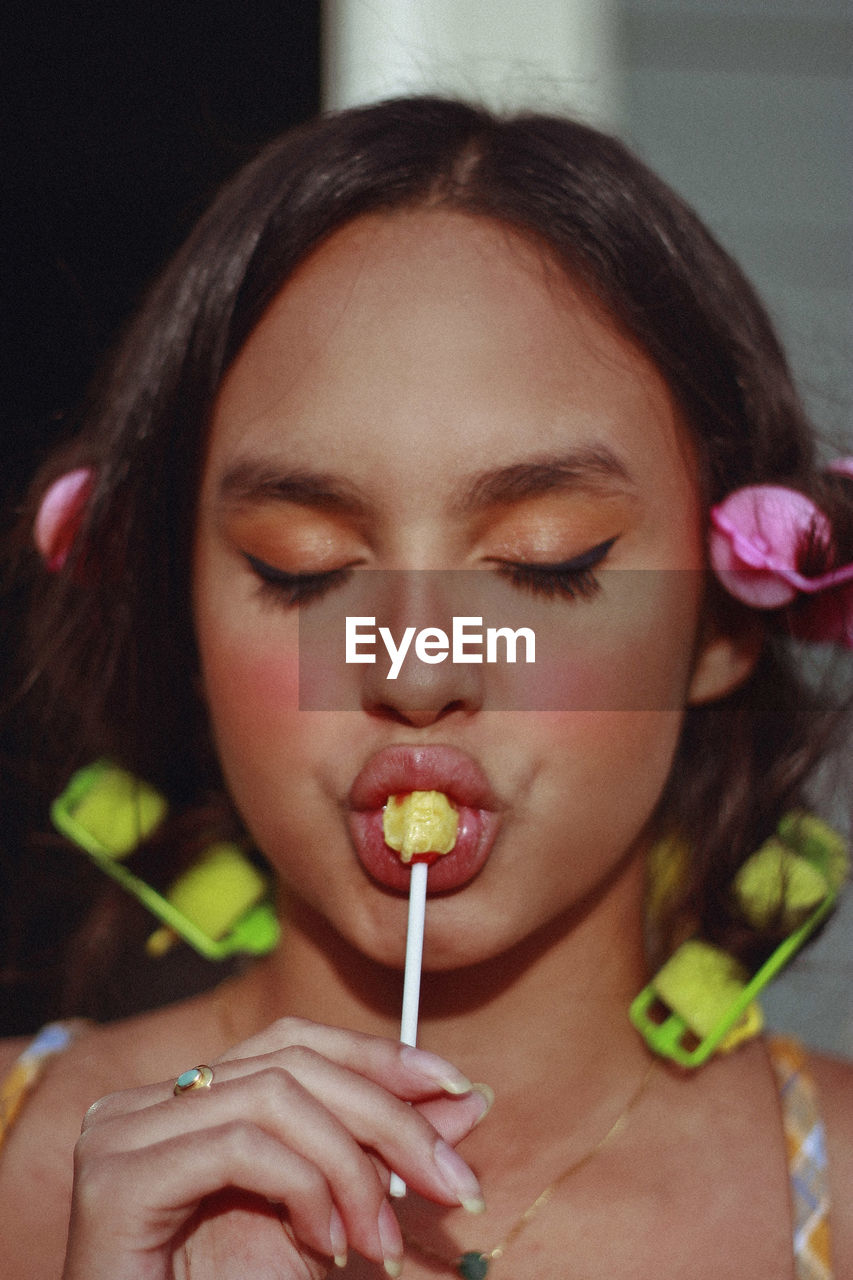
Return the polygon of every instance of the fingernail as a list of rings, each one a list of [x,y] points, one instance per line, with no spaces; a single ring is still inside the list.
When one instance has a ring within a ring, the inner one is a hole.
[[[450,1095],[457,1096],[469,1093],[473,1087],[471,1082],[462,1072],[437,1055],[408,1046],[403,1046],[400,1051],[402,1063],[410,1070],[420,1075]]]
[[[400,1276],[403,1266],[403,1254],[404,1250],[403,1241],[398,1221],[387,1199],[382,1205],[378,1218],[378,1229],[383,1258],[384,1271],[393,1278]]]
[[[341,1269],[347,1265],[348,1243],[345,1227],[342,1219],[337,1209],[333,1205],[330,1216],[329,1233],[331,1250],[335,1266]]]
[[[435,1144],[433,1154],[435,1162],[447,1185],[462,1207],[472,1214],[485,1212],[485,1203],[479,1182],[468,1166],[455,1150],[440,1139]]]
[[[483,1109],[474,1122],[476,1126],[488,1115],[494,1103],[495,1097],[494,1092],[486,1083],[478,1082],[471,1085],[471,1093],[474,1095],[480,1095],[483,1100]]]

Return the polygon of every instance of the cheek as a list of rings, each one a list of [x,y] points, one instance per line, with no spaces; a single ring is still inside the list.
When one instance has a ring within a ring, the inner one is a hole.
[[[687,699],[702,585],[702,573],[692,570],[616,570],[602,571],[598,594],[591,599],[569,602],[523,598],[513,601],[509,624],[514,630],[524,625],[535,634],[535,662],[519,662],[492,668],[493,705],[523,710],[584,711],[679,711]]]
[[[540,747],[541,773],[536,791],[544,800],[558,842],[565,841],[571,846],[578,871],[584,866],[591,875],[620,859],[645,831],[656,810],[668,778],[679,739],[683,716],[679,711],[593,711],[556,713],[532,717]]]
[[[251,705],[262,708],[266,714],[286,713],[298,710],[299,692],[299,667],[298,654],[295,647],[270,653],[262,651],[256,653],[248,652],[242,657],[241,694]]]
[[[561,769],[572,774],[576,785],[582,777],[590,787],[598,785],[619,794],[625,794],[638,782],[640,791],[646,792],[650,784],[643,779],[659,779],[665,781],[678,741],[683,715],[681,711],[651,710],[594,710],[534,714],[532,718],[546,757],[558,762]]]
[[[198,628],[204,687],[209,715],[220,750],[223,754],[238,751],[251,752],[274,736],[280,739],[283,717],[290,723],[298,713],[299,689],[298,648],[295,635],[273,644],[239,628],[206,629],[203,625]]]
[[[298,649],[294,635],[291,643],[266,644],[256,637],[217,633],[206,637],[201,627],[199,639],[208,712],[216,750],[229,792],[257,846],[275,863],[277,851],[294,843],[293,823],[311,825],[313,796],[308,782],[309,762],[317,748],[313,738],[312,718],[299,711]]]
[[[551,623],[536,629],[536,662],[503,667],[492,677],[494,693],[493,705],[522,710],[564,712],[678,712],[685,706],[691,673],[694,643],[695,611],[694,607],[635,610],[628,621],[619,625],[559,627]],[[659,624],[662,617],[668,619],[666,628]]]

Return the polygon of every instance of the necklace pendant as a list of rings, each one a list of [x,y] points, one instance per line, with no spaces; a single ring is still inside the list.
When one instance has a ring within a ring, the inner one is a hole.
[[[464,1280],[484,1280],[488,1273],[490,1258],[479,1251],[469,1251],[460,1256],[456,1264],[457,1273]]]

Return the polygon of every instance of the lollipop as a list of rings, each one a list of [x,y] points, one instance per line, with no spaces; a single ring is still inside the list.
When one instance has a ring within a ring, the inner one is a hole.
[[[458,826],[458,814],[443,793],[435,791],[414,791],[401,796],[390,796],[383,811],[383,832],[386,843],[400,854],[401,861],[407,864],[414,861],[428,864],[452,850],[455,844]]]
[[[416,1042],[428,869],[430,863],[454,848],[458,827],[458,814],[443,793],[434,791],[414,791],[402,796],[389,796],[383,814],[383,832],[386,843],[398,852],[402,862],[412,865],[409,901],[406,953],[400,1039],[402,1043],[414,1046]],[[392,1174],[390,1190],[392,1195],[399,1197],[405,1194],[405,1185],[398,1175]]]

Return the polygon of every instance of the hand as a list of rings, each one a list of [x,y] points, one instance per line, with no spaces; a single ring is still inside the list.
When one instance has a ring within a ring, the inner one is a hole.
[[[444,1060],[389,1040],[285,1018],[217,1060],[213,1086],[173,1097],[173,1081],[111,1094],[89,1109],[75,1153],[75,1178],[64,1280],[246,1280],[318,1280],[352,1248],[396,1276],[402,1261],[404,1243],[386,1192],[392,1168],[414,1191],[440,1204],[477,1208],[482,1196],[476,1177],[453,1148],[486,1113],[487,1098]]]

